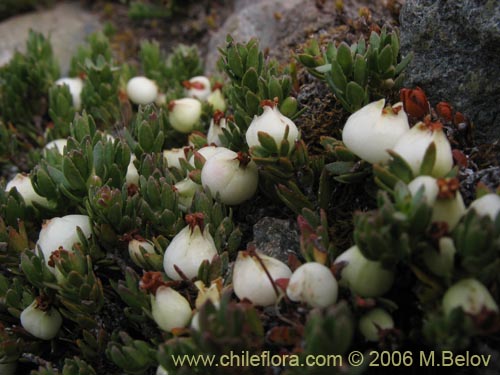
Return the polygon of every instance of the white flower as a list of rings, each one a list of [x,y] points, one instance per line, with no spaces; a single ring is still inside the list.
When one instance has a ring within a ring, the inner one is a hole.
[[[168,371],[163,367],[160,365],[159,365],[156,372],[156,375],[168,375]]]
[[[223,285],[223,279],[220,277],[211,282],[210,286],[208,288],[201,280],[197,280],[194,284],[198,290],[198,294],[195,303],[195,307],[199,310],[206,301],[210,300],[214,306],[218,307],[220,303],[221,293]]]
[[[379,341],[379,334],[380,330],[385,330],[394,328],[394,322],[390,314],[384,310],[380,308],[374,308],[360,318],[359,325],[359,329],[367,341],[371,341],[375,342]]]
[[[126,177],[125,175],[126,184],[130,186],[131,185],[138,185],[139,183],[139,174],[137,168],[135,167],[134,160],[137,160],[136,159],[135,155],[131,154],[131,156],[129,164],[127,168]]]
[[[267,306],[274,304],[277,300],[278,296],[265,270],[268,272],[273,281],[284,278],[287,279],[292,275],[291,271],[287,265],[278,260],[260,253],[254,255],[250,252],[244,251],[240,251],[235,262],[233,272],[233,283],[234,291],[238,298],[250,300],[254,305]]]
[[[201,186],[193,181],[188,177],[176,183],[174,187],[178,194],[178,198],[179,208],[184,212],[188,210],[191,206],[194,196],[196,192],[201,190]]]
[[[466,210],[462,197],[458,189],[458,181],[455,179],[438,179],[428,176],[419,176],[411,181],[408,187],[413,196],[422,188],[424,189],[423,193],[429,205],[433,208],[432,217],[432,222],[444,222],[448,225],[448,229],[452,230],[460,220]]]
[[[222,143],[220,137],[223,133],[222,129],[227,128],[227,121],[225,117],[223,112],[219,111],[215,111],[210,123],[209,129],[207,135],[207,144],[214,144],[221,147]]]
[[[409,131],[402,135],[394,147],[393,150],[405,160],[411,168],[415,176],[419,175],[424,156],[431,143],[434,143],[436,148],[436,157],[434,166],[432,170],[431,175],[435,177],[443,177],[452,169],[453,161],[451,147],[447,138],[443,131],[441,123],[437,122],[426,124],[419,122]]]
[[[64,153],[64,148],[67,144],[67,139],[56,139],[46,144],[44,148],[46,150],[55,148],[61,155]]]
[[[475,210],[479,216],[485,216],[487,215],[494,221],[500,212],[500,195],[491,193],[483,196],[473,201],[469,206],[469,210]]]
[[[291,152],[295,145],[295,141],[299,139],[299,132],[297,127],[293,121],[281,114],[277,106],[264,106],[263,109],[264,110],[263,114],[259,116],[255,116],[248,128],[246,134],[246,140],[249,147],[259,146],[260,144],[257,133],[262,132],[266,133],[272,137],[279,149],[281,143],[284,138],[286,129],[288,128],[288,134],[287,139],[289,143]]]
[[[453,269],[454,265],[454,261],[456,250],[454,243],[452,239],[448,237],[443,237],[439,239],[439,249],[425,249],[423,253],[423,259],[426,265],[429,269],[433,273],[438,276],[445,277],[451,276]]]
[[[21,324],[26,331],[38,338],[44,340],[50,340],[55,337],[56,337],[62,324],[62,318],[59,312],[55,308],[51,307],[45,310],[41,303],[37,299],[21,312],[20,318]]]
[[[385,294],[392,286],[394,279],[394,273],[384,268],[380,262],[370,260],[364,257],[357,246],[352,246],[338,257],[335,261],[335,264],[346,263],[341,272],[340,285],[345,285],[351,289],[351,291],[363,297],[379,297]]]
[[[59,78],[55,83],[56,85],[61,86],[66,85],[68,88],[72,97],[73,106],[78,112],[81,108],[81,94],[83,87],[83,81],[79,78]]]
[[[192,78],[188,81],[184,81],[183,84],[186,89],[184,94],[188,97],[196,98],[201,101],[205,101],[211,93],[211,86],[210,82],[208,78],[204,76],[197,76]]]
[[[498,306],[485,286],[475,279],[470,278],[468,279],[464,279],[451,286],[446,292],[443,298],[442,305],[445,315],[449,315],[455,308],[460,307],[462,308],[464,312],[473,315],[477,315],[485,308],[490,311],[497,312],[499,311]]]
[[[183,328],[188,324],[191,318],[192,311],[188,301],[179,293],[170,287],[160,286],[156,291],[155,296],[151,295],[151,312],[154,320],[161,329],[168,332],[175,328]]]
[[[174,129],[182,133],[190,133],[200,121],[202,109],[201,103],[199,100],[191,98],[183,98],[181,99],[171,101],[168,106],[169,110],[169,122]]]
[[[218,252],[208,227],[203,225],[203,216],[199,214],[186,215],[186,219],[188,226],[184,227],[172,240],[165,251],[164,258],[164,268],[166,273],[171,279],[178,280],[182,279],[174,267],[175,266],[180,269],[185,276],[191,279],[197,276],[199,267],[204,260],[210,261]]]
[[[258,185],[258,172],[256,164],[247,156],[241,153],[236,153],[228,149],[220,147],[221,150],[207,160],[202,168],[201,177],[203,187],[211,192],[214,197],[219,196],[221,202],[228,205],[238,205],[251,198],[256,192]]]
[[[199,153],[205,160],[205,161],[209,160],[212,156],[224,150],[228,150],[226,148],[210,145],[212,146],[205,146],[195,152]],[[189,164],[195,167],[195,156],[194,154],[190,157],[189,162]]]
[[[184,148],[173,148],[175,149],[164,150],[163,153],[164,160],[166,161],[168,167],[170,168],[174,167],[178,169],[182,169],[180,162],[180,158],[186,160],[186,156],[184,150]]]
[[[32,206],[34,202],[43,206],[49,206],[49,202],[46,198],[41,196],[35,192],[30,177],[23,174],[17,173],[14,178],[7,183],[5,190],[7,192],[16,187],[17,192],[23,197],[24,201],[27,206]]]
[[[154,246],[152,242],[145,240],[132,239],[128,244],[128,250],[130,257],[135,264],[141,267],[144,261],[143,253],[141,249],[146,253],[151,254],[155,254]]]
[[[302,265],[294,271],[289,281],[286,292],[289,298],[293,301],[305,302],[314,307],[326,307],[336,302],[338,294],[338,287],[337,282],[329,268],[317,262],[309,262]]]
[[[384,108],[385,104],[385,98],[368,104],[351,115],[348,119],[343,129],[342,136],[343,141],[347,148],[359,157],[373,164],[387,162],[390,158],[387,150],[392,149],[401,136],[410,130],[407,116],[403,108],[402,103],[398,103],[393,106]]]
[[[227,106],[224,97],[221,90],[220,89],[216,89],[207,97],[206,101],[210,104],[211,104],[214,110],[218,110],[222,112],[226,112]]]
[[[130,79],[127,84],[126,89],[128,98],[134,103],[140,105],[145,105],[153,102],[157,99],[158,93],[158,87],[154,81],[143,76],[138,76]]]
[[[79,227],[86,238],[90,237],[92,232],[91,229],[90,218],[85,215],[69,215],[62,217],[55,217],[43,223],[42,228],[39,234],[37,245],[41,250],[47,264],[53,251],[57,250],[61,247],[66,250],[71,251],[74,244],[80,242],[78,235],[77,228]]]

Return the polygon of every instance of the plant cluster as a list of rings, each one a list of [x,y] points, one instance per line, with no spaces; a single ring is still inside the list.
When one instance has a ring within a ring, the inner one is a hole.
[[[385,106],[385,99],[372,102],[384,81],[395,79],[406,62],[400,62],[397,35],[383,32],[372,35],[370,47],[329,47],[327,75],[338,99],[353,112],[344,127],[342,141],[323,137],[324,154],[310,157],[293,120],[302,114],[292,92],[290,72],[265,57],[255,39],[243,44],[228,37],[219,65],[228,78],[224,85],[201,75],[201,64],[195,49],[182,45],[167,58],[153,42],[143,42],[140,57],[142,65],[140,73],[126,65],[116,66],[107,39],[98,33],[75,55],[70,76],[60,81],[48,42],[40,35],[31,33],[26,55],[18,54],[0,73],[0,101],[11,106],[0,114],[0,134],[29,150],[33,168],[0,186],[0,367],[2,373],[65,374],[235,373],[233,368],[178,366],[172,356],[270,352],[295,356],[300,362],[310,355],[345,355],[349,350],[378,348],[466,350],[479,342],[487,343],[499,331],[500,219],[500,195],[479,188],[476,200],[466,207],[460,193],[458,176],[466,155],[460,153],[461,138],[447,131],[463,120],[444,102],[432,109],[422,90],[402,90],[402,102]],[[239,214],[259,197],[298,218],[300,252],[284,262],[263,253],[244,237]],[[332,226],[336,187],[364,183],[373,193],[373,210],[355,213],[350,248],[336,248]],[[326,368],[284,366],[278,369],[241,367],[242,373],[359,373],[360,369],[347,366]],[[2,149],[4,163],[13,160],[13,149]],[[27,68],[37,85],[31,89],[25,75]],[[366,58],[366,71],[360,68]]]

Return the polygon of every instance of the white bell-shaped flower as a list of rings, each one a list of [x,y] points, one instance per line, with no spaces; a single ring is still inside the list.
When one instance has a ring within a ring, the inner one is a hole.
[[[391,107],[385,107],[385,98],[368,104],[351,115],[348,119],[343,129],[342,136],[342,140],[346,147],[360,158],[373,164],[386,162],[391,158],[387,150],[392,149],[401,136],[410,129],[407,116],[403,108],[402,103],[398,103]]]
[[[419,176],[411,181],[408,187],[413,196],[422,188],[424,189],[423,193],[426,198],[428,204],[433,208],[432,222],[444,222],[448,225],[448,229],[452,230],[460,220],[466,210],[462,197],[458,189],[459,185],[457,179],[438,179],[428,176]]]
[[[66,250],[71,251],[74,244],[80,242],[78,235],[77,228],[80,228],[83,234],[86,238],[90,238],[92,233],[90,219],[87,215],[68,215],[63,217],[56,217],[44,222],[41,229],[37,243],[37,247],[41,249],[47,264],[53,251],[57,250],[61,247]]]
[[[159,92],[157,84],[152,80],[146,77],[142,76],[138,76],[130,79],[127,83],[126,89],[128,98],[135,104],[140,105],[144,105],[152,103],[156,100]]]
[[[144,261],[143,251],[146,253],[151,254],[155,254],[154,246],[152,242],[146,240],[132,239],[128,244],[128,250],[130,257],[135,264],[141,267]]]
[[[488,216],[494,221],[500,212],[500,196],[497,194],[491,193],[483,196],[473,201],[469,206],[469,210],[475,210],[478,215],[483,216]]]
[[[438,122],[430,122],[427,124],[419,122],[412,128],[408,132],[404,133],[394,146],[393,151],[400,155],[408,164],[411,168],[415,176],[419,175],[423,160],[426,152],[431,143],[435,143],[436,153],[435,163],[431,175],[435,177],[443,177],[453,168],[453,160],[451,147],[449,141],[444,133],[442,124]]]
[[[227,108],[226,102],[222,93],[221,89],[217,88],[208,96],[206,100],[213,108],[216,112],[218,110],[222,112],[225,112]]]
[[[39,297],[22,311],[20,317],[21,324],[26,331],[38,338],[44,340],[50,340],[56,337],[62,324],[62,317],[58,310],[53,307],[46,307]]]
[[[357,246],[352,246],[338,257],[335,261],[335,264],[345,263],[341,273],[340,285],[345,285],[353,292],[363,297],[380,297],[390,290],[393,284],[394,278],[394,272],[383,267],[382,263],[365,258]]]
[[[461,307],[466,314],[476,315],[482,312],[483,309],[495,312],[499,311],[497,304],[486,287],[476,279],[470,278],[468,279],[464,279],[456,283],[447,290],[443,298],[442,305],[445,315],[449,315],[456,307]]]
[[[194,76],[190,80],[182,82],[185,88],[185,95],[188,97],[195,98],[201,101],[205,101],[211,93],[211,86],[210,82],[208,78],[204,76]]]
[[[268,306],[274,304],[277,300],[278,296],[270,278],[274,281],[282,278],[287,279],[292,275],[291,271],[287,265],[277,259],[258,253],[256,256],[253,252],[245,251],[240,251],[235,262],[233,272],[233,285],[235,294],[241,299],[249,299],[253,304],[261,306]]]
[[[313,307],[326,307],[336,302],[338,294],[338,284],[330,269],[322,264],[315,262],[309,262],[302,265],[294,271],[289,281],[286,292],[289,298],[293,301],[304,302]]]
[[[299,132],[297,127],[293,121],[287,117],[281,114],[277,106],[275,105],[267,105],[263,107],[263,114],[259,116],[255,116],[248,128],[246,134],[246,140],[249,147],[259,146],[260,144],[258,137],[259,132],[264,132],[271,136],[274,140],[278,148],[285,136],[286,130],[288,127],[288,134],[287,139],[290,146],[290,151],[294,149],[295,143],[299,138]]]
[[[199,122],[201,117],[202,108],[201,103],[199,100],[191,98],[182,98],[170,102],[168,106],[169,112],[169,122],[174,129],[182,133],[189,133],[194,130],[194,129]]]
[[[186,155],[184,151],[184,148],[176,148],[172,149],[164,150],[163,153],[164,160],[166,161],[168,167],[170,168],[174,167],[178,169],[182,169],[180,161],[180,159],[186,160]]]
[[[367,341],[377,342],[380,338],[379,334],[381,330],[394,329],[394,322],[390,314],[386,311],[381,308],[374,308],[367,313],[362,316],[359,321],[359,329]]]
[[[256,192],[258,185],[258,170],[256,165],[247,155],[219,147],[221,150],[207,160],[202,168],[201,177],[203,187],[211,192],[212,196],[219,196],[221,202],[228,205],[238,205],[251,198]]]
[[[227,121],[225,117],[223,112],[219,111],[215,111],[210,123],[209,128],[207,135],[207,144],[214,144],[221,147],[222,143],[220,137],[223,133],[223,129],[227,127]]]
[[[175,328],[181,328],[186,327],[190,320],[192,315],[192,311],[187,299],[178,292],[170,287],[164,286],[160,286],[156,291],[155,296],[151,295],[151,312],[154,320],[161,329],[168,332]]]
[[[54,149],[54,148],[62,155],[64,152],[64,148],[66,147],[67,143],[67,139],[56,139],[46,144],[44,148],[45,150]]]
[[[72,99],[73,107],[78,111],[80,110],[82,105],[81,98],[81,91],[82,93],[84,83],[83,83],[82,79],[78,78],[71,78],[68,77],[64,78],[60,78],[54,83],[59,86],[63,86],[64,85],[68,86]]]
[[[210,261],[218,252],[208,227],[203,224],[203,214],[199,214],[186,215],[187,226],[182,229],[172,240],[165,251],[164,258],[164,268],[167,275],[172,279],[177,280],[183,279],[176,270],[175,266],[187,277],[191,279],[197,276],[199,268],[202,262],[206,260]]]
[[[27,206],[32,206],[34,201],[35,202],[40,205],[44,206],[48,206],[49,204],[48,200],[36,193],[33,187],[30,177],[24,174],[18,173],[15,177],[8,182],[5,188],[5,191],[9,192],[11,189],[16,188],[17,192],[23,197],[24,201]]]
[[[196,192],[201,190],[201,186],[193,181],[187,176],[186,178],[178,182],[174,186],[175,190],[177,191],[178,197],[179,208],[184,212],[188,211],[191,206],[194,196]]]

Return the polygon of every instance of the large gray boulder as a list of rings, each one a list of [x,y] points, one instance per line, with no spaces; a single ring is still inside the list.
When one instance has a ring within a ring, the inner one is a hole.
[[[407,70],[406,87],[419,86],[425,90],[432,104],[442,100],[450,102],[456,109],[466,114],[476,126],[476,140],[480,143],[490,143],[500,139],[500,2],[496,0],[462,0],[458,1],[440,0],[407,0],[400,14],[401,28],[401,41],[403,56],[413,50],[414,58]]]

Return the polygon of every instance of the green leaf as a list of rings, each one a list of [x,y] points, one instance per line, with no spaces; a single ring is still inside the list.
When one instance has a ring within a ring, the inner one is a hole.
[[[364,89],[355,82],[350,82],[347,84],[346,91],[346,97],[348,101],[351,105],[353,110],[354,111],[362,107],[363,102],[364,104],[365,94]]]
[[[396,67],[395,71],[395,75],[399,75],[408,65],[411,61],[413,57],[413,53],[411,52],[402,59],[401,61]]]
[[[353,60],[351,51],[348,45],[344,42],[338,47],[337,52],[337,61],[341,67],[343,72],[347,78],[350,76],[353,68]]]
[[[366,62],[365,58],[361,55],[357,53],[354,63],[353,73],[353,77],[355,82],[362,87],[366,86],[367,74],[367,69]]]
[[[245,98],[246,98],[247,113],[252,116],[258,114],[259,109],[260,105],[260,99],[253,93],[249,91],[248,91]]]
[[[267,133],[262,131],[258,131],[258,138],[260,143],[265,149],[271,153],[277,153],[278,149],[275,141],[274,138]]]
[[[341,67],[337,61],[333,61],[332,64],[331,77],[334,87],[342,93],[342,94],[345,93],[347,82],[346,76],[345,76]]]
[[[392,49],[390,45],[386,45],[379,54],[377,59],[378,69],[380,73],[384,73],[392,66],[393,60],[393,53]]]
[[[258,91],[258,75],[256,69],[252,67],[252,68],[248,69],[244,76],[243,77],[242,81],[242,85],[246,87],[255,93]]]
[[[436,158],[436,147],[435,142],[431,142],[431,143],[426,150],[422,162],[420,169],[419,175],[431,175],[433,169],[435,164]]]
[[[233,46],[234,47],[228,49],[228,56],[227,54],[228,63],[229,67],[234,75],[238,78],[242,77],[244,73],[243,62],[236,48]]]

